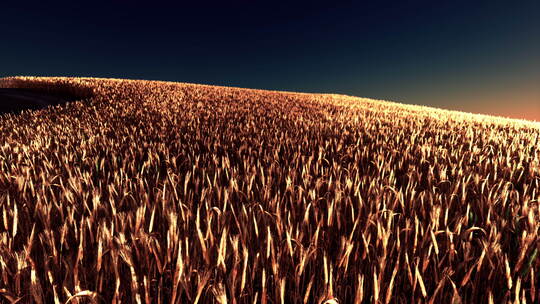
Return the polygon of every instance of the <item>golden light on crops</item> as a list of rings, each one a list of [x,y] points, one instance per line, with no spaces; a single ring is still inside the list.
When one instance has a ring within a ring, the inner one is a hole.
[[[539,301],[539,272],[540,126],[534,123],[337,95],[302,94],[176,83],[82,78],[19,78],[2,79],[0,86],[56,90],[79,94],[83,100],[56,107],[0,117],[0,297],[9,302],[63,303],[67,302],[142,303],[506,303],[512,301],[532,303]]]

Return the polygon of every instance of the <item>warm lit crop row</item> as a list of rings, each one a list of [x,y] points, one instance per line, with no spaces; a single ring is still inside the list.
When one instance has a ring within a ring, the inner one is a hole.
[[[540,301],[539,274],[540,124],[529,123],[337,95],[312,95],[161,82],[62,78],[14,78],[0,81],[0,86],[66,90],[86,98],[68,105],[0,117],[0,299],[7,301],[46,303],[84,302],[127,303],[363,303],[495,303]]]

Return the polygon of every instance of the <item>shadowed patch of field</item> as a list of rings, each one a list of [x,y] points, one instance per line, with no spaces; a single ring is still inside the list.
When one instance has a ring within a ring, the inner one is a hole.
[[[31,110],[45,108],[45,107],[63,104],[69,101],[78,100],[77,96],[73,95],[47,92],[35,89],[4,88],[0,88],[0,114],[9,113],[16,113],[25,110]]]

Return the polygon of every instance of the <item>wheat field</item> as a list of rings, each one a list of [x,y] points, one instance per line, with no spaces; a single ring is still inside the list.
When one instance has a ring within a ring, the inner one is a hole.
[[[340,95],[279,92],[167,82],[111,79],[15,77],[0,79],[0,87],[27,88],[76,94],[81,100],[43,109],[0,116],[0,300],[9,303],[446,303],[539,303],[540,261],[537,257],[540,246],[540,124]]]

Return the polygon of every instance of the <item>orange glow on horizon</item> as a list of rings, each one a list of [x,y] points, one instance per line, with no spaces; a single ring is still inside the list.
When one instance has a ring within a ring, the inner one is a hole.
[[[510,88],[501,88],[489,90],[483,89],[473,92],[468,92],[454,96],[439,98],[434,97],[433,100],[438,103],[431,105],[434,107],[439,107],[447,109],[462,111],[479,114],[483,114],[499,116],[518,119],[530,120],[540,122],[540,89],[530,85],[520,86]]]

